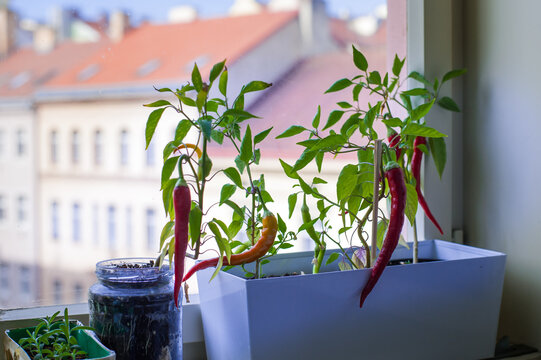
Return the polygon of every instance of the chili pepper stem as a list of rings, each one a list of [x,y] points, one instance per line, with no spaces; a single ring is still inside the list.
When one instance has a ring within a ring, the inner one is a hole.
[[[371,263],[375,263],[376,259],[377,243],[377,216],[378,212],[379,192],[379,187],[380,175],[379,171],[381,159],[382,140],[379,139],[375,141],[374,154],[374,179],[373,196],[372,219],[372,225],[371,248]]]

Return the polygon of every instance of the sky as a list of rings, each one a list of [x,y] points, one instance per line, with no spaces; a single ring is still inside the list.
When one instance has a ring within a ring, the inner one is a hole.
[[[195,7],[201,17],[212,17],[224,14],[235,0],[155,0],[151,1],[145,0],[7,0],[9,5],[15,11],[23,18],[27,18],[46,23],[55,5],[70,8],[77,8],[83,17],[89,19],[94,19],[105,13],[119,9],[128,11],[129,16],[136,22],[144,19],[157,22],[165,22],[168,9],[180,5],[190,5]],[[369,14],[378,5],[383,4],[387,0],[326,0],[328,10],[331,15],[336,16],[346,12],[353,16]],[[269,0],[260,0],[261,3],[265,3]],[[0,3],[7,1],[0,0]]]

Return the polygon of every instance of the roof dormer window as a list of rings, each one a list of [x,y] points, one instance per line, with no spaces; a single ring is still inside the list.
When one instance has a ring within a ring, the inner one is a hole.
[[[86,67],[77,74],[77,80],[81,82],[85,81],[91,78],[96,75],[99,71],[101,67],[97,64],[91,64]]]
[[[156,70],[161,66],[161,62],[159,59],[155,58],[146,62],[138,68],[136,72],[138,77],[142,77],[146,76],[150,74]]]

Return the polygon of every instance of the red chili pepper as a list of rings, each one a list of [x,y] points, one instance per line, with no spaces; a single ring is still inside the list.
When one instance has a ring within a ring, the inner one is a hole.
[[[398,146],[399,143],[401,139],[401,136],[397,133],[395,131],[389,130],[388,133],[388,137],[387,139],[389,143],[389,148],[394,148],[396,154],[397,162],[399,159],[402,151]]]
[[[179,296],[182,280],[184,273],[185,259],[188,242],[188,233],[189,215],[191,208],[191,199],[190,190],[186,182],[183,177],[182,170],[182,156],[179,162],[179,178],[173,190],[173,201],[175,213],[175,242],[174,263],[175,267],[174,294],[175,305],[178,309],[179,303],[178,305]]]
[[[414,141],[414,150],[411,163],[411,170],[414,177],[416,181],[416,190],[418,198],[418,201],[427,216],[437,228],[442,235],[443,235],[442,229],[430,210],[421,190],[420,172],[421,168],[421,164],[423,153],[421,149],[419,149],[419,145],[426,145],[426,137],[417,136]]]
[[[373,267],[369,278],[361,294],[360,303],[361,308],[365,300],[374,287],[384,270],[390,259],[393,252],[398,244],[404,221],[404,217],[407,193],[403,172],[399,165],[395,162],[391,162],[386,166],[385,175],[389,184],[391,199],[391,210],[389,223],[384,241],[376,262]]]
[[[231,255],[229,263],[227,257],[223,255],[223,265],[237,265],[244,264],[255,261],[265,255],[274,242],[277,232],[278,227],[276,218],[271,212],[265,214],[262,220],[262,224],[263,228],[261,232],[261,236],[257,243],[249,250],[240,254]],[[215,267],[218,263],[219,257],[214,258],[202,261],[193,266],[184,277],[183,281],[188,280],[196,271],[208,268],[209,267]]]

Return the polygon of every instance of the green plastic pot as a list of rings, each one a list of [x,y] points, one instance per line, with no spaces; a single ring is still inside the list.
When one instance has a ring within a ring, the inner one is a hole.
[[[116,358],[115,352],[105,347],[96,336],[94,332],[87,330],[75,330],[75,336],[79,344],[84,351],[88,353],[88,360],[115,360]],[[21,346],[19,346],[18,341],[22,338],[27,336],[27,329],[31,332],[36,328],[34,327],[26,327],[28,328],[23,328],[8,330],[3,334],[3,340],[6,360],[30,360],[31,358]],[[78,320],[76,325],[83,325]]]

